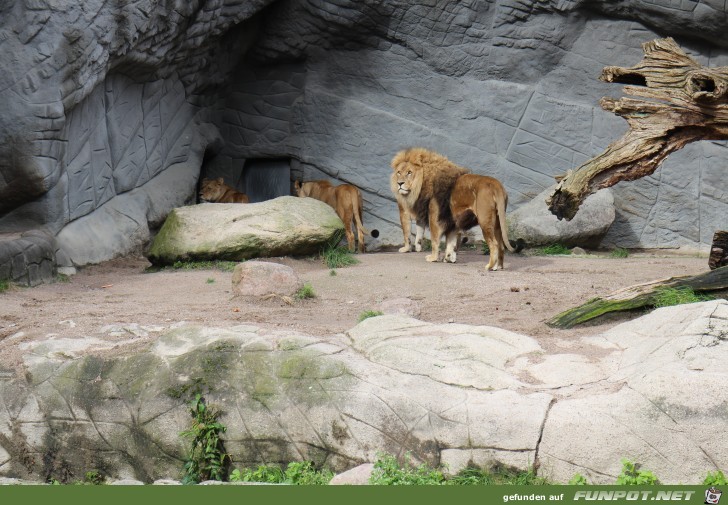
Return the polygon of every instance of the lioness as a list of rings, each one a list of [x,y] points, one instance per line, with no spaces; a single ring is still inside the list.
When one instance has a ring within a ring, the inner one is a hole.
[[[509,241],[505,217],[508,198],[505,188],[499,181],[491,177],[472,174],[466,174],[458,178],[452,189],[450,204],[456,230],[460,232],[468,230],[477,224],[481,229],[485,240],[490,250],[490,259],[486,269],[495,271],[503,268],[504,247],[510,251],[515,252]],[[447,237],[445,260],[455,262],[457,245],[456,232]]]
[[[456,165],[443,156],[427,149],[415,147],[401,151],[395,155],[391,163],[393,171],[390,181],[392,190],[396,198],[404,237],[404,245],[398,252],[409,252],[411,248],[410,236],[411,230],[411,219],[414,218],[417,228],[416,249],[420,251],[422,234],[425,226],[430,225],[432,252],[425,259],[430,262],[439,261],[440,241],[443,234],[447,237],[456,230],[450,207],[450,194],[458,178],[470,171]]]
[[[234,189],[224,183],[224,179],[222,177],[212,180],[204,178],[201,183],[199,196],[201,201],[215,203],[249,203],[249,199],[247,195]]]
[[[298,197],[310,197],[325,202],[333,208],[344,224],[349,251],[355,251],[355,237],[352,223],[352,219],[357,227],[358,248],[359,252],[365,252],[364,234],[370,235],[376,238],[380,233],[376,230],[368,231],[362,225],[362,198],[359,189],[349,184],[334,186],[328,181],[324,180],[304,182],[295,181],[294,187]]]

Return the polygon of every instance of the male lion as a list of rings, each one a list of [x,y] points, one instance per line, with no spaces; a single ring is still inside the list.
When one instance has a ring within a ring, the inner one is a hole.
[[[467,174],[458,178],[452,189],[450,200],[450,206],[455,223],[455,227],[458,232],[466,231],[476,225],[480,226],[485,240],[490,250],[490,259],[486,270],[494,270],[503,269],[504,246],[511,252],[517,252],[511,245],[507,234],[506,213],[508,198],[506,191],[502,184],[494,178],[486,176],[471,174]],[[456,262],[456,233],[447,236],[447,244],[444,258],[452,262]]]
[[[369,231],[364,228],[362,222],[362,198],[359,189],[349,184],[342,184],[334,187],[329,181],[323,180],[304,182],[294,181],[294,187],[298,197],[310,197],[322,201],[332,207],[344,224],[349,251],[355,251],[355,237],[352,223],[352,219],[357,227],[358,248],[361,253],[365,252],[364,234],[370,235],[376,238],[379,234],[378,230]]]
[[[415,147],[401,151],[395,155],[391,163],[393,171],[390,181],[392,190],[396,197],[404,238],[404,245],[398,252],[409,252],[411,248],[410,238],[411,228],[410,220],[414,218],[417,227],[416,250],[420,251],[422,235],[425,226],[430,225],[432,252],[425,259],[430,262],[439,261],[440,241],[443,234],[449,237],[451,232],[456,240],[455,224],[450,208],[450,194],[458,178],[470,171],[456,165],[443,156],[427,149]]]
[[[212,180],[204,178],[201,183],[199,196],[201,201],[213,203],[249,203],[249,199],[247,195],[234,189],[224,183],[224,179],[222,177]]]

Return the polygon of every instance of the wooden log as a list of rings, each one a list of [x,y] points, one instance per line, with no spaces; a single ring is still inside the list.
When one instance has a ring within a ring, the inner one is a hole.
[[[709,268],[714,269],[728,265],[728,231],[716,231],[714,235],[709,260]]]
[[[628,287],[617,291],[603,298],[596,298],[582,305],[565,311],[555,316],[546,323],[550,326],[561,328],[570,328],[608,313],[628,310],[655,305],[661,291],[665,288],[689,288],[698,293],[724,290],[728,289],[728,265],[694,276],[682,276],[659,280]]]
[[[572,219],[587,196],[603,188],[607,188],[621,181],[630,181],[652,174],[669,154],[696,140],[728,140],[728,67],[705,68],[682,51],[672,38],[652,40],[643,44],[644,58],[638,65],[628,68],[610,66],[604,68],[600,80],[628,85],[623,88],[625,93],[637,97],[616,99],[605,97],[600,102],[602,108],[622,117],[628,122],[630,129],[622,138],[609,145],[606,151],[560,178],[557,186],[546,202],[551,212],[559,218]]]

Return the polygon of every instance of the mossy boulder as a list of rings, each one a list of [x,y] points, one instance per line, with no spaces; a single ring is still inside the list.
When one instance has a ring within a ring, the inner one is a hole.
[[[205,204],[177,208],[171,212],[153,242],[147,256],[154,265],[169,265],[177,261],[242,260],[261,257],[294,256],[316,254],[329,243],[337,243],[344,234],[343,224],[331,207],[315,199],[284,196],[263,202],[251,204]]]

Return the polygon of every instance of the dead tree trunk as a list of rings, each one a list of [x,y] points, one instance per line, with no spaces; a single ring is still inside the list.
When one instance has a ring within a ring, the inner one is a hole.
[[[728,231],[717,231],[714,235],[709,260],[709,268],[714,269],[728,265]]]
[[[644,57],[641,63],[631,68],[611,66],[603,68],[600,80],[625,84],[624,92],[643,99],[626,98],[614,99],[605,97],[600,102],[601,107],[626,119],[631,129],[622,137],[610,145],[605,152],[566,174],[547,201],[550,211],[560,219],[571,220],[586,197],[600,189],[610,187],[620,181],[631,181],[653,173],[669,154],[696,140],[728,140],[728,67],[710,68],[703,67],[684,53],[672,38],[654,40],[643,44]]]
[[[563,312],[555,316],[547,322],[548,326],[563,328],[570,328],[598,317],[607,313],[630,310],[655,305],[661,290],[668,288],[691,288],[695,293],[725,290],[728,286],[728,266],[693,276],[684,276],[649,282],[621,289],[603,298],[596,298],[586,303]]]

